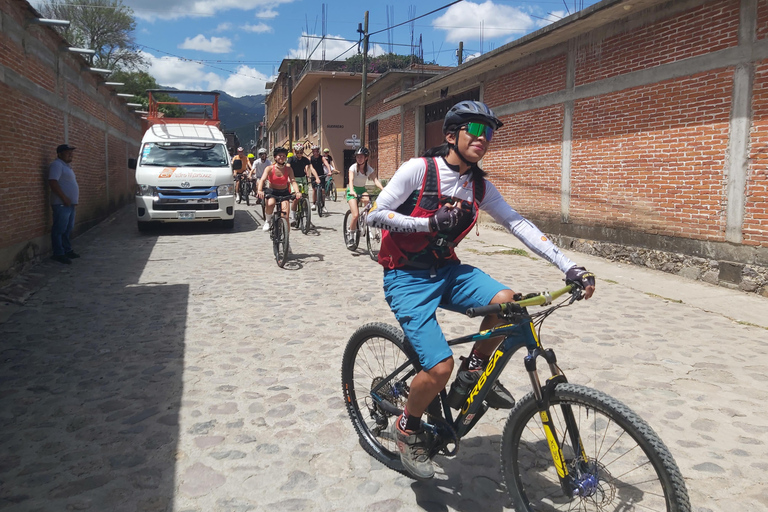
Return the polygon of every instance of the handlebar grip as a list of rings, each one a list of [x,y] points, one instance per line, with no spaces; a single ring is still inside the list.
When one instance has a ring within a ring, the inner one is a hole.
[[[502,310],[502,304],[493,304],[474,308],[470,308],[466,311],[466,315],[471,318],[473,317],[490,315],[491,314],[499,314]]]

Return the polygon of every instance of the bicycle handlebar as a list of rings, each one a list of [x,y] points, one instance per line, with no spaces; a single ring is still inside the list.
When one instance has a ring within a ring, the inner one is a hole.
[[[280,202],[284,201],[288,201],[292,200],[296,198],[296,194],[294,193],[293,193],[288,196],[270,194],[264,193],[264,195],[265,199],[272,198],[278,199],[282,200]]]
[[[506,313],[513,309],[520,309],[531,306],[543,305],[547,305],[564,294],[572,292],[574,286],[569,284],[564,287],[553,292],[542,292],[531,297],[526,298],[517,302],[511,302],[499,304],[493,304],[474,308],[470,308],[466,311],[466,315],[470,317],[485,316],[493,314],[501,314]]]

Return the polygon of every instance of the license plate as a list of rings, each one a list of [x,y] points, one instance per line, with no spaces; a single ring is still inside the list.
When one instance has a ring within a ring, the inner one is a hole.
[[[195,212],[179,212],[177,217],[181,220],[194,220],[195,218]]]

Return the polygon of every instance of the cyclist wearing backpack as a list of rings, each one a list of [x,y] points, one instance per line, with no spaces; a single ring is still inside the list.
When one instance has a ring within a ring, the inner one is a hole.
[[[379,196],[368,217],[368,224],[385,230],[378,259],[384,270],[384,290],[386,299],[418,356],[422,369],[413,379],[404,412],[391,426],[404,467],[415,477],[425,479],[434,476],[434,468],[426,449],[427,437],[421,426],[421,417],[430,403],[446,385],[454,368],[453,354],[436,320],[437,307],[464,313],[468,308],[513,301],[514,292],[475,267],[460,263],[453,249],[477,222],[480,208],[487,212],[537,254],[560,268],[566,275],[566,279],[584,286],[586,298],[592,297],[595,287],[594,275],[571,261],[530,222],[509,206],[493,184],[486,180],[478,163],[486,153],[494,132],[503,124],[484,103],[473,101],[461,101],[449,110],[443,122],[444,144],[426,151],[424,158],[412,159],[401,166]],[[476,343],[468,357],[463,359],[459,372],[463,377],[478,380],[500,340],[496,338]],[[498,383],[490,390],[487,400],[489,407],[512,408],[515,402],[510,392]],[[483,318],[480,329],[489,329],[501,321],[496,315]]]

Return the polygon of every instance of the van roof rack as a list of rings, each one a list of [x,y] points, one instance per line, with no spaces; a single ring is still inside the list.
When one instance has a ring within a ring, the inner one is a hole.
[[[148,113],[146,118],[150,126],[161,123],[211,125],[220,128],[220,122],[218,114],[218,101],[220,93],[212,91],[196,91],[165,89],[148,89]],[[159,110],[159,105],[171,105],[183,107],[184,113],[183,117],[166,117]],[[156,97],[158,93],[183,97],[176,101],[158,101]],[[184,95],[188,96],[193,95],[188,101],[183,101]]]

